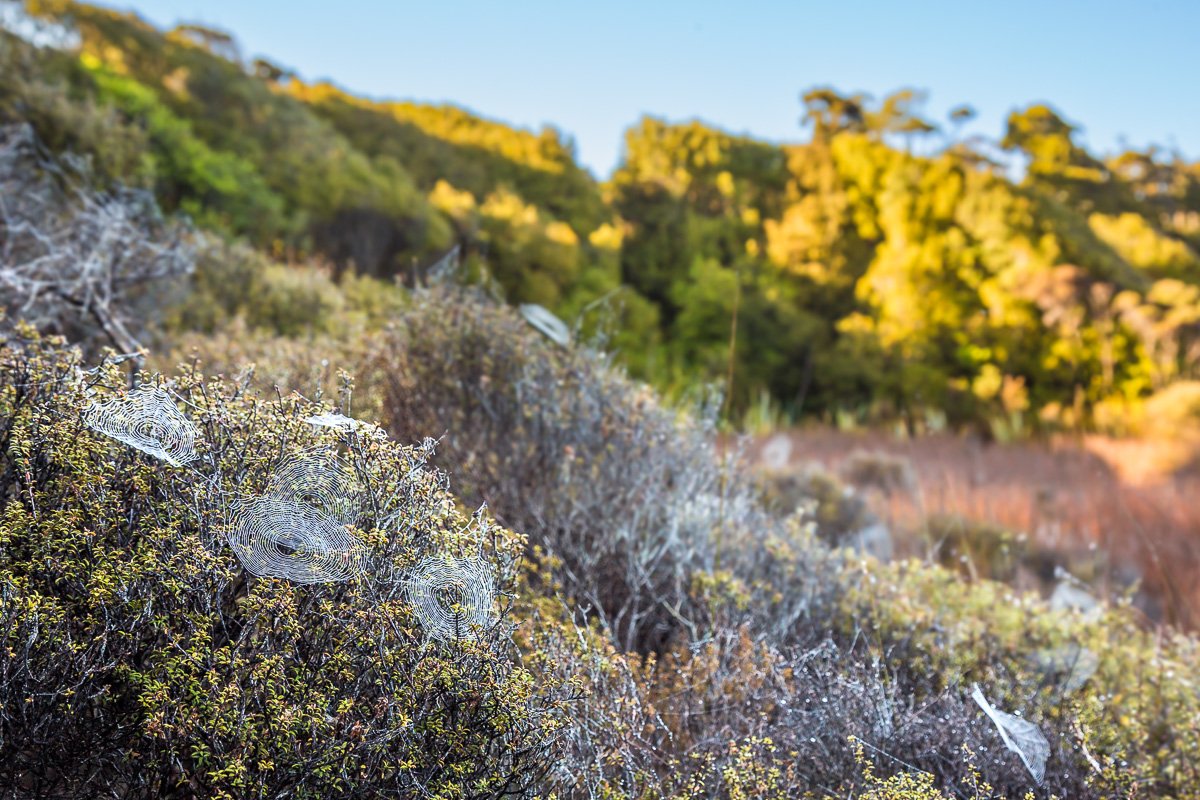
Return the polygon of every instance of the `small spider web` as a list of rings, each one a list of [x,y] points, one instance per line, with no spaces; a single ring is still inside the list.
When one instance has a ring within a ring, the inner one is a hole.
[[[1046,762],[1050,754],[1050,745],[1038,727],[1029,721],[999,710],[992,706],[977,684],[972,689],[972,697],[997,727],[1001,737],[1007,747],[1019,756],[1037,784],[1041,784],[1045,779]]]
[[[165,390],[160,387],[144,386],[125,395],[103,402],[93,402],[86,408],[83,418],[86,425],[95,431],[175,466],[181,466],[197,459],[195,441],[199,432],[194,424],[182,414]]]
[[[519,311],[529,324],[548,338],[563,347],[569,346],[571,341],[571,332],[565,322],[544,307],[536,304],[523,304],[519,306]]]
[[[303,418],[305,422],[315,427],[335,430],[341,433],[356,433],[379,438],[386,438],[386,433],[375,424],[347,416],[337,411],[329,411]]]
[[[324,427],[346,432],[353,431],[365,425],[365,423],[334,411],[313,415],[305,418],[304,421],[316,427]]]
[[[493,619],[493,609],[495,602],[495,588],[490,568],[480,558],[458,559],[447,557],[431,557],[423,560],[415,568],[405,584],[406,596],[428,637],[445,641],[452,641],[461,638],[476,628],[487,627]]]

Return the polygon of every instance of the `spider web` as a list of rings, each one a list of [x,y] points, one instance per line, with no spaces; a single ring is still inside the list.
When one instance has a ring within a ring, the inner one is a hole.
[[[1063,692],[1069,694],[1082,688],[1098,670],[1100,663],[1100,657],[1089,649],[1072,644],[1038,651],[1036,658],[1038,665],[1046,672],[1057,676]]]
[[[445,557],[429,557],[419,563],[405,584],[406,596],[427,636],[444,641],[452,641],[460,638],[475,627],[485,627],[491,622],[495,595],[494,583],[490,569],[480,558],[460,559]]]
[[[165,390],[160,387],[143,386],[125,395],[103,402],[92,402],[86,409],[83,416],[84,423],[91,429],[175,466],[181,466],[197,459],[195,441],[198,431],[194,424],[183,415]]]
[[[331,452],[309,450],[302,452],[276,469],[268,482],[267,495],[308,508],[345,525],[353,525],[363,517],[367,508],[367,498],[355,477],[352,469]]]
[[[1050,747],[1048,741],[1037,726],[1027,720],[999,710],[992,706],[983,694],[978,685],[972,685],[972,697],[996,726],[1006,746],[1018,755],[1038,785],[1045,780],[1046,762],[1050,754]]]
[[[367,498],[352,470],[331,451],[311,450],[302,452],[278,467],[269,479],[266,493],[260,497],[235,501],[232,505],[229,542],[239,560],[248,571],[257,576],[281,578],[298,583],[324,583],[345,581],[365,571],[366,548],[348,527],[360,521],[367,509]]]
[[[519,311],[529,324],[548,338],[563,347],[569,346],[571,339],[571,333],[565,322],[544,307],[536,304],[523,304],[519,306]]]
[[[324,427],[347,432],[355,430],[365,424],[358,420],[344,415],[339,412],[333,411],[305,417],[304,421],[316,427]]]
[[[306,507],[288,499],[272,496],[236,501],[232,504],[232,523],[228,540],[238,559],[248,571],[259,577],[276,577],[303,584],[337,582],[348,580],[364,571],[365,548],[346,526],[310,507]]]
[[[357,433],[380,438],[386,438],[386,433],[375,424],[347,416],[337,411],[329,411],[307,417],[303,420],[314,427],[331,429],[344,433]]]

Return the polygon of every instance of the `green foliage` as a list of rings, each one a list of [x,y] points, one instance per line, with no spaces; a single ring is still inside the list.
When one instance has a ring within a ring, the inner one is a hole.
[[[1190,247],[1111,173],[1073,143],[1071,128],[1042,106],[1013,118],[1006,144],[1034,159],[1025,185],[1019,187],[969,151],[954,147],[931,156],[915,156],[892,146],[890,136],[926,130],[913,109],[920,97],[902,91],[877,107],[821,89],[805,96],[815,133],[812,144],[785,148],[787,169],[780,171],[777,150],[720,134],[694,123],[672,127],[649,119],[628,134],[625,161],[614,177],[615,203],[631,228],[623,249],[623,278],[665,309],[662,322],[678,346],[667,374],[718,379],[727,371],[734,285],[721,271],[739,272],[747,311],[735,359],[733,401],[740,408],[765,389],[788,409],[880,419],[902,417],[914,427],[929,410],[946,414],[954,425],[984,425],[1001,436],[1042,425],[1084,425],[1088,409],[1110,397],[1143,395],[1160,370],[1192,375],[1197,364],[1155,364],[1146,347],[1161,349],[1162,332],[1153,333],[1132,308],[1147,301],[1155,277],[1195,280]],[[1184,169],[1149,161],[1161,173]],[[756,146],[764,151],[753,158],[736,157]]]
[[[191,125],[162,104],[150,89],[135,81],[108,70],[96,58],[85,56],[81,61],[94,78],[98,100],[119,110],[125,117],[143,125],[150,149],[144,171],[154,177],[156,194],[166,211],[179,210],[191,216],[199,225],[221,231],[245,235],[256,241],[266,241],[283,228],[283,200],[269,189],[252,164],[233,154],[213,150],[193,133]]]
[[[1013,112],[996,146],[934,137],[938,128],[922,114],[923,93],[905,88],[879,100],[822,86],[803,93],[807,143],[778,145],[730,134],[695,121],[674,124],[648,116],[626,131],[623,161],[603,186],[577,164],[571,140],[553,129],[521,131],[455,107],[362,99],[326,83],[311,85],[267,61],[244,65],[230,35],[193,26],[162,33],[134,16],[63,0],[30,0],[34,11],[73,21],[84,37],[81,53],[42,51],[0,34],[0,118],[31,120],[49,147],[89,155],[103,179],[154,188],[164,209],[186,212],[207,228],[244,238],[278,260],[317,257],[334,271],[418,283],[426,267],[457,244],[470,279],[491,282],[511,302],[534,302],[606,334],[635,374],[672,393],[730,379],[728,417],[737,420],[764,397],[782,418],[810,416],[867,423],[901,420],[914,432],[931,416],[1002,438],[1050,429],[1111,425],[1111,408],[1129,408],[1175,380],[1200,378],[1195,292],[1200,290],[1200,167],[1151,148],[1099,160],[1077,141],[1075,126],[1044,103]],[[263,320],[294,335],[296,323],[272,311]],[[308,307],[320,314],[341,312],[308,294]],[[953,129],[972,114],[964,105],[950,115]]]
[[[69,151],[89,157],[93,171],[105,182],[117,181],[132,185],[144,185],[148,179],[145,151],[148,146],[145,133],[136,125],[129,124],[115,108],[100,102],[88,92],[79,88],[86,80],[86,71],[78,59],[55,51],[35,48],[0,30],[0,120],[6,123],[24,121],[31,124],[44,144],[55,151]]]
[[[133,16],[62,0],[37,3],[40,11],[72,19],[85,41],[79,59],[86,68],[76,90],[98,102],[112,104],[150,136],[156,162],[150,169],[165,205],[209,214],[229,231],[251,235],[262,246],[278,241],[307,251],[315,247],[343,264],[354,263],[362,272],[394,273],[401,253],[424,254],[444,247],[450,234],[445,222],[431,209],[397,160],[366,156],[300,102],[281,93],[226,58],[223,47],[215,50],[186,29],[164,34]]]
[[[176,335],[188,330],[212,334],[237,322],[252,328],[291,338],[327,336],[346,342],[362,337],[367,331],[382,329],[406,304],[406,291],[395,283],[347,271],[335,278],[331,270],[310,264],[288,266],[273,261],[248,247],[209,240],[199,254],[190,289],[180,301],[166,310],[163,333]]]
[[[1089,216],[1088,221],[1097,236],[1110,246],[1130,265],[1155,277],[1166,277],[1182,279],[1195,283],[1200,279],[1200,259],[1185,241],[1167,235],[1152,225],[1146,217],[1132,212],[1125,212],[1116,216],[1095,213]]]
[[[294,80],[285,86],[287,92],[307,103],[319,115],[329,121],[359,149],[373,156],[388,156],[406,165],[420,188],[429,193],[439,181],[446,181],[480,200],[503,187],[519,195],[522,200],[571,225],[576,234],[584,237],[609,216],[594,180],[576,164],[573,148],[557,131],[547,127],[537,134],[483,119],[453,105],[434,106],[405,102],[374,103],[351,95],[329,84],[306,85]]]

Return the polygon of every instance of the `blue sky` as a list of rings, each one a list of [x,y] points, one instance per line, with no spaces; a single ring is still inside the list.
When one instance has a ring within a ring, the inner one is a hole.
[[[247,55],[264,55],[310,79],[326,78],[354,92],[374,97],[454,102],[489,117],[532,128],[550,122],[574,137],[582,162],[603,178],[618,160],[623,131],[645,112],[678,120],[696,117],[724,128],[776,141],[800,139],[798,93],[817,84],[879,95],[907,86],[929,90],[927,114],[940,122],[949,107],[968,101],[980,114],[967,131],[999,136],[1008,111],[1034,101],[1048,101],[1083,129],[1083,142],[1101,152],[1156,143],[1200,159],[1199,1],[1118,3],[1105,0],[838,2],[658,0],[496,2],[367,0],[134,0],[109,0],[106,5],[135,10],[159,26],[187,20],[216,26],[234,33]]]

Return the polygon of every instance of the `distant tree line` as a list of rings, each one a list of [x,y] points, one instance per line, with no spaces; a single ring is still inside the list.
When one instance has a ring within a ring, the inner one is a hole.
[[[571,140],[550,127],[534,133],[484,119],[456,107],[364,100],[327,84],[305,84],[287,68],[259,58],[247,63],[230,35],[192,24],[161,32],[132,15],[60,0],[36,0],[28,11],[73,27],[80,35],[77,50],[38,47],[0,30],[0,122],[28,121],[51,149],[86,154],[98,179],[152,190],[165,211],[188,214],[200,228],[249,243],[277,261],[324,260],[334,271],[412,282],[456,244],[464,256],[464,275],[487,280],[509,301],[542,303],[571,321],[588,308],[588,324],[603,324],[631,370],[670,392],[731,378],[729,410],[736,415],[758,404],[786,415],[1010,430],[1086,426],[1177,381],[1197,378],[1200,350],[1200,165],[1155,148],[1100,158],[1078,144],[1075,127],[1048,105],[1012,112],[1000,140],[961,136],[971,106],[956,106],[942,125],[923,115],[923,93],[905,89],[878,100],[825,87],[802,94],[804,142],[781,146],[728,134],[696,122],[673,124],[648,116],[627,131],[623,160],[605,184],[578,165]]]

